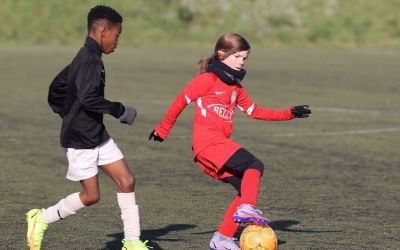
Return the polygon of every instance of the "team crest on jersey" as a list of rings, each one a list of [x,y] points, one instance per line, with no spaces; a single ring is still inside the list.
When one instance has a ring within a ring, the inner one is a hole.
[[[231,95],[231,105],[235,103],[237,96],[237,92],[235,91],[233,91]]]

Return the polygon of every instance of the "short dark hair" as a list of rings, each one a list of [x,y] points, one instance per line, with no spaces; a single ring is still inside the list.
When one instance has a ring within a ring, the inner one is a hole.
[[[93,24],[99,21],[106,21],[112,24],[122,23],[123,18],[122,17],[116,10],[108,6],[102,5],[98,5],[94,7],[89,11],[87,18],[88,23],[87,24],[88,31],[90,30]]]

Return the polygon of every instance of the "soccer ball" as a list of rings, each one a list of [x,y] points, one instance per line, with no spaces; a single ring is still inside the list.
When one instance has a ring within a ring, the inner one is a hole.
[[[250,225],[245,228],[241,234],[239,243],[241,250],[277,250],[277,237],[274,231],[268,226],[263,227],[254,225]]]

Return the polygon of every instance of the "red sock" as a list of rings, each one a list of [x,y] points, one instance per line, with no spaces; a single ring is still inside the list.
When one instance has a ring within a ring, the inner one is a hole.
[[[218,232],[225,236],[229,237],[233,237],[239,226],[238,224],[233,221],[233,216],[236,211],[238,206],[242,203],[241,199],[238,195],[231,203],[228,208],[225,214],[224,219],[218,229]]]
[[[261,174],[259,170],[250,168],[245,171],[242,179],[241,188],[241,198],[242,204],[249,204],[255,207],[257,202],[259,187],[260,180]]]

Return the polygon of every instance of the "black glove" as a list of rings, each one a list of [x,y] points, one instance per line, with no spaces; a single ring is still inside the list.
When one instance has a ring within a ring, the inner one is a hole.
[[[149,136],[149,140],[151,140],[153,137],[154,141],[164,142],[163,141],[164,139],[159,136],[155,131],[154,129],[150,134]]]
[[[309,109],[309,105],[298,105],[300,106],[295,106],[291,108],[291,113],[297,118],[308,118],[311,113],[311,110]]]
[[[132,107],[126,106],[125,109],[124,113],[121,115],[119,119],[120,119],[121,123],[123,123],[127,124],[132,125],[134,121],[137,114],[136,109]]]

